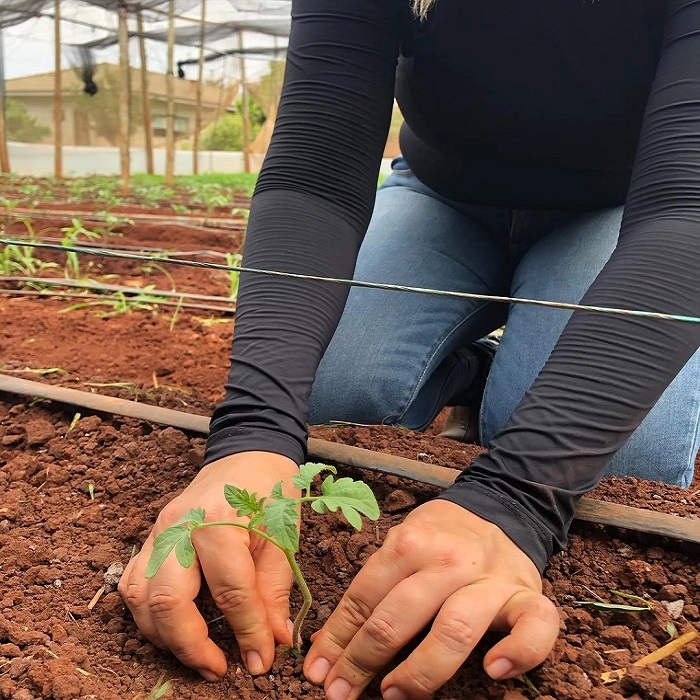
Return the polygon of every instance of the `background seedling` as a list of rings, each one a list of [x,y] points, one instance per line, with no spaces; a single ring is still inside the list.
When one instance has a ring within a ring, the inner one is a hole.
[[[295,556],[299,549],[299,529],[300,507],[307,502],[316,513],[323,514],[340,510],[350,525],[358,530],[362,529],[361,513],[375,521],[379,516],[379,506],[368,484],[346,477],[334,479],[335,468],[324,464],[308,463],[301,466],[299,474],[292,477],[292,483],[303,492],[300,498],[284,497],[280,480],[266,498],[231,485],[225,485],[224,496],[239,517],[248,517],[248,524],[228,521],[205,522],[205,510],[200,508],[192,509],[175,524],[158,535],[146,571],[146,578],[153,577],[173,550],[179,563],[186,568],[195,562],[195,551],[191,538],[192,531],[200,528],[226,525],[246,529],[280,548],[286,557],[303,597],[303,604],[294,621],[292,636],[294,648],[300,650],[303,624],[312,602],[312,597]],[[323,472],[331,472],[321,483],[321,496],[311,496],[311,486],[314,478]]]
[[[230,282],[229,295],[230,299],[235,300],[237,299],[240,283],[240,272],[236,270],[229,270],[229,284]],[[241,265],[242,255],[237,253],[237,254],[226,253],[225,257],[227,266],[232,267],[238,267]]]
[[[161,675],[155,686],[152,689],[146,697],[145,700],[159,700],[165,696],[170,690],[172,685],[171,681],[163,681],[163,676]]]

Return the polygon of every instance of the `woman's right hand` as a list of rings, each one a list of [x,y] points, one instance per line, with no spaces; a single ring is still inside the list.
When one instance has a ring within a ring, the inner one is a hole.
[[[182,663],[196,670],[207,680],[216,680],[226,674],[227,662],[224,653],[209,637],[207,624],[194,603],[204,576],[216,604],[225,616],[237,639],[243,661],[251,674],[259,674],[268,670],[273,663],[276,643],[292,644],[289,622],[289,594],[292,576],[287,560],[279,548],[241,528],[221,526],[202,529],[191,534],[197,557],[193,565],[185,570],[171,554],[153,578],[147,580],[145,573],[155,537],[180,519],[192,508],[204,508],[207,521],[237,521],[247,523],[247,518],[238,518],[224,498],[224,485],[230,484],[258,493],[259,497],[269,494],[276,483],[283,480],[285,495],[297,498],[300,494],[291,483],[291,477],[298,472],[297,464],[284,456],[265,452],[246,452],[230,456],[207,465],[181,494],[172,500],[159,514],[154,527],[141,550],[128,564],[119,583],[119,591],[142,633],[156,646],[170,650]]]

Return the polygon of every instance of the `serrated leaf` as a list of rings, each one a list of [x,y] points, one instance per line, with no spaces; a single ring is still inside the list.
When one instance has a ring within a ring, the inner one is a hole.
[[[329,475],[323,482],[321,487],[323,496],[313,503],[321,502],[334,513],[339,507],[350,524],[358,530],[362,528],[360,513],[373,520],[377,520],[380,514],[378,503],[373,493],[368,485],[360,481],[355,481],[348,477],[344,477],[335,480]]]
[[[201,508],[191,509],[191,510],[176,522],[173,526],[186,525],[190,530],[194,526],[202,524],[204,522],[205,514],[205,510]]]
[[[309,490],[315,477],[325,471],[335,474],[337,473],[336,467],[320,463],[305,463],[300,466],[299,474],[292,477],[292,483],[298,488],[304,490]]]
[[[262,511],[265,498],[257,499],[257,493],[251,493],[244,489],[231,485],[227,484],[224,489],[225,497],[230,506],[234,509],[239,517],[254,516]]]
[[[273,487],[271,493],[271,498],[276,499],[283,499],[284,495],[282,489],[282,481],[278,481]]]
[[[177,560],[183,568],[189,568],[195,562],[195,550],[191,540],[191,531],[187,531],[188,536],[178,540],[175,547],[175,552]]]
[[[284,549],[293,552],[299,551],[299,539],[297,501],[285,498],[283,499],[271,500],[266,503],[265,508],[264,522],[266,533],[275,539],[278,544]]]
[[[168,528],[157,536],[154,541],[153,550],[148,563],[145,574],[145,578],[151,578],[156,574],[171,552],[183,538],[189,540],[190,532],[184,524],[180,524]]]

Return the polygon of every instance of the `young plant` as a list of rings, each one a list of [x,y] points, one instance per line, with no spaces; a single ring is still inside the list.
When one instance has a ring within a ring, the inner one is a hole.
[[[237,299],[240,283],[240,272],[236,270],[229,270],[229,298],[234,301]],[[242,255],[238,254],[226,253],[225,256],[227,267],[240,267],[242,260]]]
[[[299,522],[301,506],[307,502],[316,513],[323,514],[340,510],[349,524],[359,531],[362,527],[361,513],[375,521],[379,516],[379,506],[368,484],[345,477],[335,479],[336,469],[326,464],[307,463],[300,466],[299,474],[292,477],[292,483],[303,492],[300,498],[289,498],[283,494],[281,481],[274,486],[269,496],[263,497],[231,485],[225,485],[224,496],[238,517],[248,517],[248,523],[225,521],[205,522],[205,510],[200,508],[192,509],[175,524],[158,535],[145,574],[147,578],[153,577],[173,550],[179,563],[186,569],[195,562],[195,550],[191,539],[192,531],[205,527],[230,526],[246,529],[283,550],[303,597],[303,604],[295,619],[292,634],[294,648],[300,650],[303,624],[313,600],[296,558],[299,547]],[[314,478],[323,472],[332,472],[321,482],[321,495],[311,495],[311,486]]]
[[[72,218],[71,226],[60,229],[64,234],[61,243],[63,247],[69,248],[73,247],[79,242],[80,236],[84,236],[88,241],[95,240],[100,238],[100,234],[85,227],[80,219]],[[79,259],[77,253],[72,251],[66,251],[66,262],[64,270],[66,278],[80,279],[81,275]]]

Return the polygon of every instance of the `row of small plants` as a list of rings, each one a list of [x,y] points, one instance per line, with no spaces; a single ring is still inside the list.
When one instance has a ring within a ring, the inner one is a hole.
[[[20,206],[35,207],[42,203],[59,201],[63,204],[93,202],[108,209],[127,204],[169,208],[178,214],[193,210],[220,211],[231,205],[234,193],[239,192],[246,196],[250,196],[255,185],[256,175],[241,173],[237,174],[212,174],[197,176],[182,176],[177,178],[175,187],[166,186],[161,176],[135,175],[132,181],[131,192],[126,196],[122,195],[120,179],[109,176],[95,176],[58,181],[52,178],[35,179],[18,177],[11,174],[0,177],[0,189],[6,193],[0,196],[0,206],[7,210]],[[246,217],[247,209],[230,208],[231,215]]]
[[[65,261],[62,268],[63,276],[67,279],[91,281],[89,274],[92,267],[92,261],[82,268],[80,254],[70,249],[86,242],[92,242],[120,234],[119,229],[134,223],[131,219],[102,211],[103,222],[93,229],[87,228],[81,219],[73,218],[69,226],[61,228],[61,244],[65,249]],[[0,276],[42,277],[48,270],[54,270],[61,267],[58,263],[44,260],[39,256],[40,250],[30,245],[6,244],[0,248]],[[102,300],[77,302],[63,311],[69,311],[89,307],[100,309],[99,314],[110,316],[137,310],[155,310],[156,305],[167,300],[152,293],[156,287],[150,284],[139,294],[125,294],[119,291],[108,294]],[[154,259],[139,266],[139,270],[144,276],[158,272],[168,279],[171,291],[177,291],[174,279],[166,267]],[[30,218],[24,217],[13,222],[23,224],[26,230],[26,238],[35,241],[52,229],[44,229],[37,234]],[[228,272],[229,282],[229,299],[237,300],[240,273],[234,269]],[[237,253],[226,253],[226,259],[228,267],[238,267],[243,257]],[[28,281],[24,286],[36,290],[53,288],[40,282]],[[0,234],[5,235],[5,225],[0,223]],[[103,281],[115,276],[102,276]],[[180,311],[177,307],[175,317]]]

